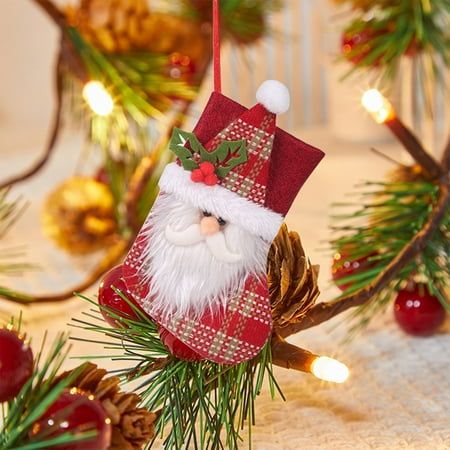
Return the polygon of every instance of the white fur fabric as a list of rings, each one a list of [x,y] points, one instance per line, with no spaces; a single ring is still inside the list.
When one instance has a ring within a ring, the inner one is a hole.
[[[206,211],[231,223],[238,224],[252,235],[260,236],[271,243],[274,239],[283,221],[282,215],[248,200],[218,185],[208,186],[203,183],[195,183],[190,179],[191,173],[175,163],[171,163],[166,166],[158,184],[164,193],[176,194],[177,198],[198,208]]]
[[[146,310],[151,302],[151,309],[156,309],[172,317],[180,317],[188,314],[192,317],[200,317],[207,308],[215,309],[217,305],[225,305],[232,294],[241,288],[247,275],[265,276],[267,256],[270,243],[261,238],[255,236],[231,221],[224,226],[222,231],[225,237],[228,249],[243,256],[240,261],[229,263],[218,261],[212,254],[205,241],[199,242],[189,246],[179,246],[168,241],[165,234],[167,225],[179,232],[201,221],[202,210],[178,198],[175,194],[161,193],[155,203],[142,231],[147,234],[148,244],[142,255],[141,274],[144,282],[149,283],[150,293],[143,306]]]

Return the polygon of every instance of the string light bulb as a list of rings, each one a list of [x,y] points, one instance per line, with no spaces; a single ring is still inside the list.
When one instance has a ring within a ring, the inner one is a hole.
[[[84,85],[82,93],[83,97],[88,104],[92,111],[98,115],[102,116],[106,116],[110,114],[113,110],[114,104],[113,100],[111,96],[100,81],[89,81]]]
[[[348,379],[349,375],[349,371],[348,367],[344,364],[332,358],[324,356],[320,356],[315,358],[311,365],[311,373],[316,377],[322,380],[327,381],[338,383],[343,383]]]
[[[376,122],[381,124],[395,117],[395,114],[391,103],[376,89],[369,89],[363,93],[361,100],[363,106],[373,117]]]

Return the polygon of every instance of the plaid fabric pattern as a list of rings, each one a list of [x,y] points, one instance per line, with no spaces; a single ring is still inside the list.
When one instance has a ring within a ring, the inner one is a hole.
[[[239,118],[235,120],[204,146],[208,150],[214,150],[223,140],[235,140],[244,139],[247,143],[248,159],[246,163],[237,166],[224,178],[220,180],[219,184],[238,195],[263,206],[265,204],[267,184],[269,173],[270,159],[274,138],[274,132],[276,128],[274,115],[268,112],[261,105],[257,105],[245,113]]]
[[[256,356],[269,338],[272,327],[272,320],[267,281],[248,276],[241,292],[236,292],[229,300],[226,309],[220,308],[212,312],[207,311],[198,321],[188,317],[174,318],[166,317],[162,312],[153,308],[152,302],[145,300],[149,292],[149,285],[143,281],[140,275],[141,257],[143,251],[148,242],[141,232],[132,247],[123,265],[123,276],[128,288],[141,307],[160,325],[167,329],[179,339],[206,359],[222,364],[236,364],[250,359]]]

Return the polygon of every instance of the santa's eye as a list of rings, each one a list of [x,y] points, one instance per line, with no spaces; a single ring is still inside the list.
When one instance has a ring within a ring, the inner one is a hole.
[[[207,211],[203,211],[202,213],[204,217],[211,217],[212,215],[211,213]]]
[[[227,222],[222,218],[220,217],[217,219],[220,226],[225,226]]]

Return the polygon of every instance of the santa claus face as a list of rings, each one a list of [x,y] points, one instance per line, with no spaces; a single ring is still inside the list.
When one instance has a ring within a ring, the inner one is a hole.
[[[180,200],[173,194],[160,194],[144,227],[148,244],[142,255],[141,274],[145,283],[149,283],[150,292],[146,300],[152,302],[152,306],[172,316],[200,316],[209,308],[213,309],[219,305],[225,306],[230,297],[242,287],[246,277],[250,274],[264,277],[269,243],[245,230],[236,224],[214,216],[210,212],[202,210]]]

